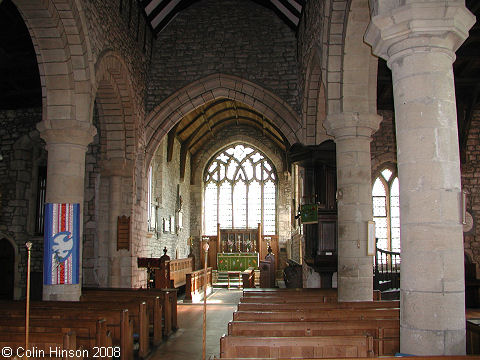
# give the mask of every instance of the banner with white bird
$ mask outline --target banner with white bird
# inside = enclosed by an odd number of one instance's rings
[[[80,204],[69,204],[47,203],[45,207],[44,248],[44,284],[48,285],[67,284],[79,284],[79,260],[80,238],[79,224],[80,220]]]

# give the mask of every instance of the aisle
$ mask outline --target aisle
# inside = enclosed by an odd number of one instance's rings
[[[149,360],[200,360],[202,357],[202,340],[203,304],[185,304],[179,303],[177,308],[178,314],[178,323],[179,329],[165,342],[161,344],[149,358]],[[219,355],[219,340],[222,335],[227,333],[227,323],[232,320],[233,314],[237,307],[242,291],[238,290],[215,289],[214,293],[209,296],[207,300],[207,360],[210,356]]]

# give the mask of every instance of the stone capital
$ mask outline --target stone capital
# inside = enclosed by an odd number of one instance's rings
[[[458,49],[468,36],[468,32],[475,22],[475,18],[465,6],[464,1],[431,1],[427,2],[416,2],[390,9],[373,17],[367,29],[365,36],[365,42],[371,45],[374,54],[388,61],[393,57],[407,55],[412,51],[440,51],[446,53],[451,57],[453,62],[455,58],[454,52]]]
[[[365,137],[370,141],[373,133],[377,131],[383,118],[379,114],[365,113],[360,113],[352,112],[350,113],[337,113],[328,115],[324,122],[324,126],[328,134],[333,136],[337,139],[344,137]]]
[[[133,175],[133,161],[122,158],[112,158],[114,159],[102,160],[101,163],[101,172],[103,176],[116,176],[127,177]]]
[[[97,132],[96,128],[92,124],[75,121],[71,121],[64,124],[67,126],[60,128],[52,128],[49,123],[43,121],[37,124],[37,129],[39,130],[41,138],[45,140],[47,146],[55,144],[69,145],[87,147],[92,141]]]

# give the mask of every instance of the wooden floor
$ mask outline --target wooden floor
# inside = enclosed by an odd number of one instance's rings
[[[202,327],[203,321],[203,303],[199,304],[183,304],[180,299],[178,306],[178,323],[179,329],[165,342],[158,347],[148,360],[193,360],[202,359],[202,339],[203,331]],[[218,356],[220,351],[219,344],[221,336],[227,333],[227,323],[232,320],[232,314],[236,310],[239,300],[242,295],[242,290],[237,290],[215,289],[215,292],[209,296],[207,303],[207,342],[206,359],[214,355]]]

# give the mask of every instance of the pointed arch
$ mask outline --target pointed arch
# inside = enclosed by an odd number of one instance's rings
[[[157,146],[170,129],[187,114],[199,106],[214,99],[225,98],[241,101],[263,114],[275,124],[288,142],[292,144],[299,141],[299,135],[301,128],[299,117],[289,105],[274,94],[258,85],[238,77],[224,74],[214,74],[194,82],[173,94],[156,107],[146,118],[146,146],[147,160],[145,164],[149,164]]]

